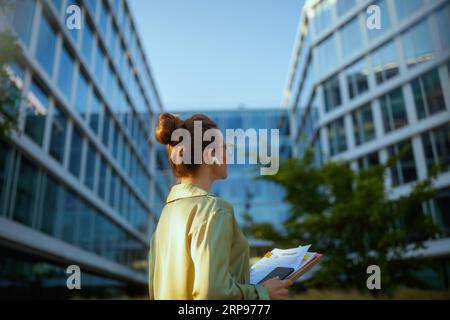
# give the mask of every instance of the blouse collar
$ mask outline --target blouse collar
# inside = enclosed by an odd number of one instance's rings
[[[173,186],[170,191],[166,201],[168,203],[179,199],[193,197],[204,196],[209,195],[207,191],[191,183],[180,183]]]

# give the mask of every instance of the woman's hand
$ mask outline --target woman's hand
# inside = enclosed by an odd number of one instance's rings
[[[288,298],[288,287],[292,285],[293,281],[288,279],[284,280],[280,280],[279,277],[275,277],[264,282],[263,284],[266,288],[268,290],[269,296],[271,300],[283,300]]]

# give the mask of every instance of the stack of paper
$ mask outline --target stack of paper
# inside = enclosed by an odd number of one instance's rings
[[[292,273],[286,277],[294,281],[314,266],[320,259],[322,255],[314,252],[308,252],[310,245],[305,246],[300,246],[296,248],[283,250],[281,249],[274,249],[266,254],[266,255],[251,267],[250,272],[250,284],[257,284],[269,274],[278,267],[289,268],[293,269]]]

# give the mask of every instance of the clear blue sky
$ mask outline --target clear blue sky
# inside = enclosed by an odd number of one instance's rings
[[[248,108],[257,107],[274,107],[280,105],[300,16],[303,0],[129,0],[132,12],[166,110],[187,110],[191,109],[234,108],[242,104]]]

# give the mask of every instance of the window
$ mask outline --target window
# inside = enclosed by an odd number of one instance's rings
[[[74,127],[73,128],[71,142],[71,146],[69,164],[69,170],[74,176],[78,177],[80,176],[81,162],[83,144],[83,140],[82,135],[78,128]]]
[[[439,77],[438,69],[434,69],[413,80],[411,83],[418,117],[420,119],[424,118],[442,111],[446,109],[441,85]]]
[[[100,196],[103,200],[107,201],[106,197],[106,193],[107,181],[106,182],[107,176],[107,166],[106,161],[103,157],[100,162],[99,177],[98,192],[99,198]]]
[[[58,222],[64,217],[62,209],[62,197],[64,197],[64,189],[51,177],[47,176],[45,180],[45,187],[44,202],[42,214],[42,222],[40,228],[41,231],[49,235],[57,237]]]
[[[7,181],[9,173],[11,170],[10,166],[12,161],[12,151],[11,147],[4,143],[5,142],[0,141],[0,205],[0,216],[3,215],[4,205],[7,205],[6,192],[11,187],[7,185]]]
[[[360,32],[361,28],[359,24],[358,16],[357,16],[343,27],[341,31],[340,37],[342,46],[342,55],[344,59],[354,54],[357,50],[362,48],[362,38]],[[332,56],[335,51],[329,51],[328,54]]]
[[[113,105],[113,110],[116,111],[115,108],[117,101],[112,98],[113,94],[117,91],[113,90],[113,86],[117,84],[116,79],[112,70],[112,66],[108,62],[108,66],[106,69],[106,79],[104,88],[106,96],[106,98],[110,104],[111,105]]]
[[[436,214],[440,222],[440,223],[445,230],[447,235],[450,235],[450,215],[448,209],[450,206],[450,188],[443,188],[445,189],[441,189],[435,198],[433,202],[435,208]]]
[[[118,45],[119,41],[118,36],[118,32],[114,24],[111,29],[112,32],[110,33],[109,40],[109,51],[111,56],[114,61],[116,61],[116,56],[117,52],[116,49],[118,49]]]
[[[433,50],[432,39],[427,20],[424,20],[406,32],[404,34],[402,38],[404,50],[406,58],[406,62],[409,67],[411,67],[429,60],[433,59]],[[408,2],[406,1],[397,1],[400,2]]]
[[[89,91],[88,81],[87,81],[86,77],[83,72],[79,73],[76,98],[75,105],[77,111],[83,119],[84,118],[86,117],[87,107],[87,103]]]
[[[347,146],[345,129],[344,118],[341,118],[328,125],[328,136],[330,152],[330,155],[333,156],[339,153],[347,150]]]
[[[383,119],[385,133],[387,133],[405,126],[408,122],[405,107],[402,89],[401,86],[385,95],[380,98],[380,102]]]
[[[124,146],[123,141],[123,136],[120,132],[119,134],[119,128],[117,127],[115,132],[118,132],[117,138],[118,136],[117,142],[117,146],[116,151],[115,158],[118,162],[120,165],[122,157],[122,155],[123,151],[124,153],[123,146]]]
[[[31,86],[32,102],[26,110],[25,133],[33,140],[38,144],[42,145],[45,128],[46,115],[48,109],[49,99],[47,94],[41,86],[41,85],[34,81]]]
[[[362,59],[357,62],[345,70],[346,75],[350,100],[357,96],[369,90],[367,75],[368,76],[369,70],[366,59]]]
[[[93,96],[93,100],[91,104],[91,107],[89,119],[89,123],[90,127],[94,132],[97,136],[99,130],[100,114],[102,109],[102,105],[100,101],[100,99],[96,93]]]
[[[58,14],[61,13],[63,2],[63,0],[54,0],[50,1],[52,2],[54,6],[56,11]]]
[[[372,113],[371,105],[368,104],[361,107],[352,113],[353,126],[355,138],[356,146],[361,144],[369,141],[375,138],[375,132]]]
[[[110,179],[110,184],[109,193],[110,191],[109,198],[110,205],[112,208],[116,208],[117,198],[116,194],[117,186],[117,177],[115,173],[116,172],[111,172]]]
[[[354,7],[356,3],[355,0],[346,0],[342,1],[337,1],[337,11],[339,16],[341,16],[348,12],[352,7]]]
[[[403,20],[408,17],[415,13],[423,4],[423,0],[409,0],[405,1],[401,0],[399,1],[394,1],[396,8],[397,16],[399,20],[399,21]]]
[[[96,11],[96,5],[98,1],[96,0],[88,0],[84,2],[87,3],[87,6],[89,9],[93,18],[95,19],[96,15],[95,13]]]
[[[38,194],[38,177],[39,173],[38,168],[22,155],[20,162],[20,166],[18,171],[17,186],[15,194],[13,214],[13,220],[31,227],[33,223],[33,218],[34,210],[37,206]]]
[[[17,33],[19,37],[24,43],[27,47],[30,41],[31,35],[31,31],[33,20],[35,5],[35,0],[15,0],[15,9],[14,16],[12,24],[14,29]]]
[[[110,122],[111,122],[109,113],[105,111],[103,115],[103,126],[102,141],[106,148],[107,147],[108,149],[109,145],[109,140]]]
[[[54,58],[56,42],[56,34],[55,30],[52,25],[48,22],[46,17],[42,14],[40,25],[38,37],[36,53],[36,57],[40,64],[51,78],[53,70],[54,64]]]
[[[75,230],[74,226],[76,224],[80,209],[80,201],[78,197],[71,191],[66,191],[63,203],[63,207],[64,217],[61,221],[59,228],[62,230],[60,236],[62,240],[68,243],[75,244]]]
[[[387,30],[389,30],[389,29],[391,25],[390,13],[387,6],[387,0],[382,0],[380,1],[374,2],[373,4],[378,6],[380,9],[381,20],[380,21],[381,25],[381,29],[372,29],[366,28],[369,40],[373,40],[377,38]],[[339,1],[341,2],[345,2],[345,0],[343,1]]]
[[[396,53],[395,42],[389,42],[383,46],[372,53],[372,61],[373,69],[376,79],[378,85],[396,76],[399,72],[398,62]]]
[[[90,66],[91,62],[92,49],[93,45],[93,33],[91,25],[86,21],[83,27],[83,33],[82,50],[83,56],[88,66]]]
[[[427,132],[422,135],[422,139],[424,152],[428,169],[428,173],[431,173],[432,169],[435,165],[439,165],[440,170],[446,172],[450,171],[450,125],[448,124]]]
[[[446,49],[450,48],[450,38],[448,30],[450,30],[450,5],[448,5],[443,8],[438,9],[436,13],[436,17],[438,26],[438,30],[441,30],[438,34],[440,38],[441,47],[442,49]]]
[[[119,138],[119,134],[118,130],[120,129],[118,127],[115,123],[112,130],[113,134],[113,139],[112,144],[113,142],[112,149],[112,154],[113,156],[117,161],[118,157],[118,148]]]
[[[85,181],[86,186],[92,190],[94,189],[95,180],[96,164],[96,152],[94,146],[90,143],[89,143],[87,151],[86,163],[85,168]]]
[[[74,67],[74,59],[65,46],[62,47],[61,56],[59,69],[58,82],[58,86],[61,91],[64,95],[66,99],[70,102],[72,86],[73,75]]]
[[[78,228],[77,232],[75,236],[75,240],[77,245],[85,250],[92,251],[94,244],[93,237],[94,239],[94,234],[93,234],[95,226],[92,228]],[[95,218],[98,213],[89,205],[84,201],[80,201],[79,206],[79,216],[78,214],[79,225],[84,226],[93,226],[95,223]]]
[[[104,0],[100,0],[101,4],[100,3],[100,8],[99,25],[100,31],[103,36],[106,37],[107,33],[108,23],[108,14],[107,10],[105,6]]]
[[[388,154],[390,158],[403,152],[405,153],[402,156],[390,169],[392,181],[392,184],[394,187],[414,181],[417,179],[417,174],[415,164],[415,160],[414,155],[412,150],[412,146],[410,143],[403,142],[392,146],[388,148]]]
[[[374,166],[376,166],[380,164],[379,159],[378,152],[374,152],[358,159],[357,161],[359,170],[361,171],[366,170]]]
[[[324,82],[323,87],[324,95],[325,107],[325,111],[327,112],[332,110],[340,106],[342,101],[341,100],[340,88],[338,74],[330,79]]]
[[[103,77],[105,65],[105,53],[103,49],[100,45],[100,43],[97,43],[97,53],[95,65],[95,71],[97,79],[98,85],[103,89],[104,89],[103,84],[104,86]]]
[[[322,31],[327,27],[331,25],[333,21],[332,16],[333,18],[333,14],[334,0],[323,0],[319,2],[319,3],[314,9],[314,13],[313,20],[316,34],[320,33]]]
[[[337,65],[337,58],[335,36],[333,34],[318,45],[316,50],[317,50],[318,61],[319,71],[320,75],[323,75],[328,72]]]
[[[61,163],[63,162],[64,154],[64,149],[66,136],[67,124],[67,118],[61,111],[59,107],[55,106],[53,113],[53,117],[51,129],[51,134],[49,152],[51,156]]]

